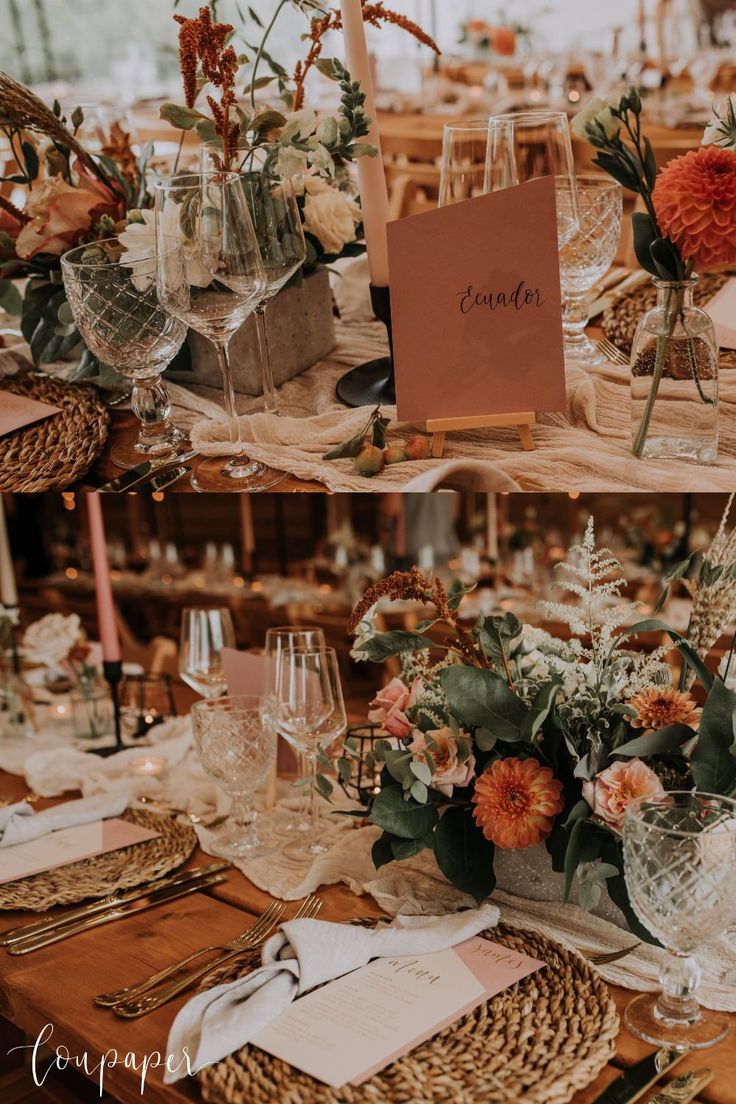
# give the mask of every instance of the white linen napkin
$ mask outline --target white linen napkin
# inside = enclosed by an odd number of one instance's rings
[[[441,917],[396,916],[392,926],[375,929],[306,919],[288,921],[264,944],[261,967],[243,978],[217,986],[196,996],[181,1009],[172,1026],[167,1045],[167,1053],[170,1058],[164,1080],[169,1085],[187,1074],[185,1054],[193,1071],[221,1060],[250,1041],[298,997],[326,982],[345,975],[379,957],[438,952],[460,943],[497,924],[500,911],[495,906],[485,903],[481,908]]]
[[[118,816],[127,809],[128,801],[126,795],[104,796],[83,799],[65,803],[37,814],[27,802],[20,802],[0,810],[0,848],[28,842],[64,828],[72,827]]]

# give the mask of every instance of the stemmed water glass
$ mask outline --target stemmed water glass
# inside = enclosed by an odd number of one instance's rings
[[[489,130],[488,118],[446,124],[444,128],[438,207],[445,207],[484,194],[488,191],[487,182],[487,161]]]
[[[171,405],[167,389],[161,378],[162,373],[181,347],[186,337],[186,325],[161,307],[156,294],[157,262],[155,256],[126,262],[122,244],[114,237],[70,250],[61,259],[62,275],[68,303],[73,319],[89,350],[104,364],[108,365],[133,382],[131,406],[140,423],[136,441],[114,445],[110,458],[119,466],[127,469],[145,459],[175,454],[185,440],[185,434],[170,421]]]
[[[736,917],[736,802],[724,797],[693,792],[670,792],[657,799],[636,801],[627,811],[623,842],[625,879],[631,905],[644,926],[664,945],[669,953],[660,970],[661,993],[644,993],[628,1004],[624,1018],[629,1031],[652,1044],[680,1050],[709,1047],[720,1041],[729,1031],[729,1016],[702,1008],[696,998],[702,972],[695,957],[698,947],[727,930]]]
[[[159,299],[164,309],[213,342],[220,366],[233,455],[225,464],[219,458],[202,462],[193,472],[192,485],[198,491],[262,491],[279,482],[285,475],[249,459],[244,446],[236,406],[228,349],[231,338],[263,299],[267,283],[250,214],[238,174],[220,172],[208,174],[182,174],[160,182],[154,186],[158,251],[157,287]]]
[[[222,652],[224,648],[236,648],[234,628],[230,611],[226,608],[203,608],[193,607],[184,609],[182,615],[179,657],[179,672],[183,681],[207,700],[215,699],[226,693],[227,687],[223,663]]]
[[[248,145],[242,144],[233,149],[238,165],[237,170],[250,211],[266,279],[265,293],[255,309],[255,321],[261,365],[263,392],[263,411],[276,415],[305,416],[310,412],[304,407],[285,406],[278,397],[274,383],[266,323],[266,311],[269,304],[303,266],[307,253],[302,220],[293,178],[282,159],[275,158],[270,152],[252,150]],[[211,172],[221,167],[221,143],[206,143],[200,149],[202,172]]]
[[[284,653],[297,649],[308,649],[319,650],[326,647],[326,640],[323,630],[317,627],[275,627],[267,629],[264,652],[274,673]],[[289,814],[282,826],[285,833],[309,831],[309,822],[307,816],[308,809],[305,802],[305,807],[296,816]],[[299,749],[295,749],[298,767],[299,777],[303,778],[307,772],[304,755]],[[278,733],[285,737],[285,733]]]
[[[557,205],[557,226],[558,244],[560,248],[573,238],[579,227],[579,215],[573,153],[567,116],[563,112],[541,111],[528,111],[492,116],[489,121],[487,175],[487,191],[492,192],[540,178],[552,177],[555,182]]]
[[[276,757],[276,731],[272,713],[267,707],[266,698],[256,695],[238,695],[213,701],[197,702],[191,709],[194,741],[203,769],[210,779],[232,798],[232,803],[225,829],[219,832],[214,845],[218,853],[236,857],[268,853],[271,849],[256,829],[256,813],[253,807],[253,798],[256,791],[266,780],[273,768]]]
[[[277,728],[294,747],[304,755],[309,768],[310,798],[310,828],[303,838],[284,848],[285,854],[304,859],[324,853],[329,849],[319,838],[319,798],[316,781],[319,753],[332,744],[346,732],[347,720],[336,653],[332,648],[316,649],[294,649],[282,652],[276,663],[273,678],[272,706]]]
[[[563,296],[563,328],[565,353],[568,358],[584,365],[604,364],[605,359],[584,333],[589,319],[588,293],[609,269],[615,258],[620,238],[623,212],[622,188],[619,184],[604,175],[577,177],[577,189],[580,224],[578,232],[560,250],[560,271]],[[559,202],[565,203],[564,195]]]

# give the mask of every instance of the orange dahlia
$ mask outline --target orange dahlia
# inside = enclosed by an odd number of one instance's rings
[[[645,689],[630,699],[630,705],[637,711],[637,716],[631,720],[632,727],[653,730],[658,730],[673,724],[694,725],[698,720],[698,711],[694,702],[690,695],[670,687]]]
[[[495,761],[487,771],[478,779],[472,800],[475,806],[473,817],[486,838],[501,848],[525,849],[539,843],[549,835],[553,826],[553,818],[563,810],[562,785],[554,776],[550,768],[544,767],[535,759],[509,758]]]
[[[702,269],[736,264],[736,151],[711,146],[692,151],[671,161],[659,174],[653,194],[654,205],[661,232],[677,245],[686,261],[691,261],[695,268]]]

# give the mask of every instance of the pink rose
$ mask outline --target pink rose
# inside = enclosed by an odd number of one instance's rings
[[[475,773],[475,761],[472,752],[464,762],[460,762],[458,740],[449,727],[424,733],[415,728],[410,749],[419,761],[425,761],[424,751],[428,750],[434,764],[434,771],[431,784],[432,788],[442,792],[446,797],[451,797],[455,786],[464,787],[469,784]],[[460,736],[466,736],[461,730]]]
[[[409,736],[413,726],[404,712],[415,703],[422,684],[421,678],[416,677],[410,691],[399,677],[395,677],[387,686],[380,691],[370,705],[368,716],[370,723],[377,725],[390,735],[402,740]]]
[[[30,193],[24,211],[32,219],[23,226],[17,238],[16,249],[18,257],[28,260],[41,253],[59,256],[75,245],[100,217],[105,213],[116,219],[120,213],[118,201],[102,183],[84,175],[79,175],[77,187],[68,184],[61,176],[48,178],[35,186]]]
[[[634,758],[628,761],[618,761],[597,775],[593,781],[584,781],[582,789],[583,797],[595,814],[609,826],[619,831],[623,829],[626,810],[631,801],[641,798],[660,798],[665,792],[659,777],[639,759]]]

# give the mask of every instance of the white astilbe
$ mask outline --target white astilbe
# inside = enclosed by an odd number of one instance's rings
[[[617,644],[626,638],[621,635],[616,636],[616,630],[631,622],[632,616],[638,613],[639,604],[620,600],[626,582],[621,565],[608,548],[597,549],[595,545],[594,519],[590,516],[582,543],[570,549],[568,560],[555,565],[559,575],[555,585],[574,597],[575,601],[568,603],[540,602],[539,606],[545,611],[548,618],[565,622],[580,641],[579,656],[592,662],[600,672]],[[589,638],[590,644],[582,645],[582,638]]]
[[[691,645],[701,658],[705,658],[721,635],[736,617],[736,527],[728,531],[727,526],[734,499],[733,493],[729,498],[717,532],[705,556],[698,580],[687,584],[694,599],[688,634]],[[690,672],[690,682],[694,677],[694,673]]]

